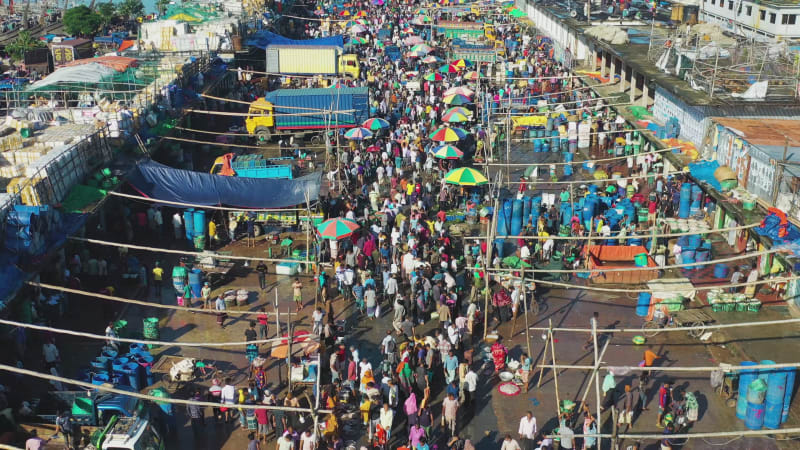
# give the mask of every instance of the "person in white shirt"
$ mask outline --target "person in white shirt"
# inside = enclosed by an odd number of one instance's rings
[[[471,406],[477,389],[478,377],[475,371],[470,367],[467,373],[464,378],[464,404],[465,408]]]
[[[174,229],[175,238],[177,239],[181,239],[182,235],[182,224],[183,226],[182,219],[180,213],[175,213],[173,216],[172,221]]]
[[[300,441],[300,450],[314,450],[316,447],[316,435],[311,433],[310,430],[306,430],[301,436]]]
[[[394,411],[390,408],[388,403],[384,403],[380,413],[379,425],[385,430],[386,434],[386,440],[388,443],[390,439],[394,416]]]
[[[534,448],[535,438],[537,431],[537,422],[531,411],[527,411],[526,415],[521,418],[520,421],[518,431],[524,450],[531,450]]]
[[[231,383],[231,379],[226,377],[225,384],[221,391],[221,403],[225,405],[223,413],[223,418],[226,423],[230,421],[232,417],[232,405],[236,404],[236,391],[235,387]]]
[[[519,445],[517,441],[512,438],[510,434],[507,434],[501,446],[501,450],[522,450]]]
[[[60,356],[59,351],[55,345],[52,337],[42,346],[43,356],[47,369],[54,367],[60,362]]]

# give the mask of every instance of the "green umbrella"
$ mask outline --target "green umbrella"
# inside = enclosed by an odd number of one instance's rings
[[[530,268],[531,265],[523,261],[518,257],[514,255],[506,257],[502,260],[503,264],[511,268],[515,269],[526,268]]]
[[[323,239],[337,240],[349,236],[361,227],[353,220],[342,218],[333,218],[323,222],[317,226],[317,231]]]

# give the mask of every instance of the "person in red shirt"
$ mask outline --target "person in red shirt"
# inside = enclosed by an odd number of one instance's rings
[[[651,223],[655,224],[656,213],[657,209],[657,201],[651,199],[648,203],[648,221]]]

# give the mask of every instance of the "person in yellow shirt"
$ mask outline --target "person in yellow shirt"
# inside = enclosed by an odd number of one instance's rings
[[[413,183],[407,183],[406,190],[406,195],[410,197],[414,192],[415,188],[415,184]]]
[[[208,225],[208,229],[209,239],[215,243],[219,240],[219,238],[217,234],[217,227],[216,223],[212,220],[210,220]]]
[[[153,277],[153,283],[155,291],[155,294],[160,303],[162,296],[163,284],[163,280],[164,270],[160,266],[160,264],[157,260],[154,267],[152,271]]]

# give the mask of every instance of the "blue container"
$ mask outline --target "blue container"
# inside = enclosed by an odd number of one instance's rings
[[[497,255],[501,260],[504,256],[504,245],[505,239],[495,239],[495,247]]]
[[[145,374],[146,384],[147,386],[151,386],[156,383],[155,382],[155,377],[151,370],[151,366],[147,366],[146,368],[145,366]]]
[[[521,234],[523,209],[524,209],[523,202],[521,199],[515,199],[512,205],[512,209],[511,232],[510,234],[514,236],[518,236]]]
[[[695,263],[696,250],[687,248],[682,250],[681,255],[681,264]],[[687,267],[682,267],[682,269],[687,270],[694,270],[696,266],[691,266]]]
[[[644,317],[648,315],[652,296],[651,293],[645,292],[640,292],[638,298],[636,309],[637,316]]]
[[[788,371],[784,369],[774,369],[768,371],[767,388],[765,401],[766,407],[764,419],[764,426],[768,428],[775,429],[780,426],[786,387]]]
[[[762,427],[764,422],[765,406],[764,404],[759,404],[761,405],[750,403],[748,401],[744,420],[746,427],[751,430],[760,430]]]
[[[132,355],[137,355],[146,350],[143,344],[132,343],[129,347],[129,353]]]
[[[684,204],[685,203],[680,203],[678,212],[679,218],[681,218],[685,219],[690,217],[691,213],[691,211],[688,203]]]
[[[193,298],[200,298],[204,279],[202,270],[197,268],[191,270],[188,276],[189,282],[192,292]]]
[[[105,383],[108,383],[110,379],[107,373],[96,373],[92,375],[92,384],[95,385],[101,385]]]
[[[573,209],[571,203],[562,203],[561,208],[561,224],[565,226],[569,224],[571,219],[573,215]]]
[[[707,249],[698,248],[695,253],[695,262],[705,262],[710,260],[711,252]],[[704,269],[708,266],[704,264],[700,265],[694,266],[695,269]]]
[[[700,235],[689,235],[688,238],[688,247],[696,248],[700,248],[702,244],[702,239]]]
[[[509,235],[511,230],[512,224],[513,201],[509,199],[503,201],[503,208],[501,212],[504,217],[504,227],[503,231],[501,235]]]
[[[193,240],[194,234],[194,210],[192,209],[185,210],[183,215],[184,221],[185,235],[188,240]]]
[[[685,248],[690,247],[689,242],[689,236],[680,236],[677,241],[678,246],[682,247],[680,248]]]
[[[721,279],[727,279],[728,271],[728,266],[724,263],[717,263],[714,267],[714,278]]]
[[[749,384],[757,377],[758,369],[743,369],[739,371],[738,397],[736,409],[736,416],[740,419],[745,419],[747,412],[747,403],[746,398]],[[757,363],[750,361],[744,361],[739,364],[741,366],[752,366],[757,365]]]
[[[692,185],[691,192],[691,201],[695,203],[702,203],[702,196],[703,198],[702,188],[698,185]]]
[[[194,236],[205,236],[207,228],[206,227],[206,220],[205,218],[206,214],[204,210],[195,210],[193,217],[193,228]]]
[[[565,165],[564,168],[563,173],[564,171],[564,176],[570,176],[573,174],[573,170],[571,165],[567,164],[569,165]]]
[[[788,419],[789,411],[791,404],[792,393],[793,393],[796,374],[796,368],[790,368],[786,370],[787,376],[785,388],[785,393],[781,417],[781,423],[785,423]]]
[[[523,198],[523,226],[527,225],[530,218],[531,213],[531,209],[532,203],[531,198],[527,196]]]
[[[685,183],[681,186],[680,195],[680,199],[682,200],[686,200],[691,201],[692,183]]]
[[[533,144],[534,152],[541,152],[542,148],[542,141],[539,139],[534,139]]]
[[[141,366],[136,362],[126,364],[120,372],[124,374],[124,378],[127,379],[127,384],[137,391],[141,390],[140,372]]]
[[[120,371],[129,362],[129,358],[125,357],[118,357],[112,361],[112,367],[113,371]]]
[[[573,162],[574,154],[572,153],[568,153],[568,152],[563,154],[564,158],[564,162],[568,163]]]
[[[692,185],[689,183],[684,183],[681,188],[680,192],[679,211],[679,218],[688,218],[690,213],[691,197]]]
[[[542,145],[542,152],[550,152],[550,145],[549,140],[544,140],[543,144]]]
[[[761,369],[758,373],[758,377],[766,382],[768,381],[769,376],[775,369]],[[776,364],[775,361],[769,360],[763,360],[758,363],[761,365],[772,365]]]

